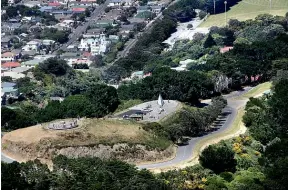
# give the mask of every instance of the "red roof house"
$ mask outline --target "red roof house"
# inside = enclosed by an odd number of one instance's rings
[[[22,65],[18,62],[7,62],[1,65],[3,69],[4,68],[14,68],[19,67]]]
[[[72,11],[75,12],[85,12],[85,8],[72,8]]]
[[[225,53],[231,50],[232,49],[234,48],[232,46],[228,46],[226,47],[220,48],[220,53]]]
[[[51,2],[47,4],[49,5],[47,6],[52,6],[57,7],[55,6],[60,6],[62,5],[58,2]]]

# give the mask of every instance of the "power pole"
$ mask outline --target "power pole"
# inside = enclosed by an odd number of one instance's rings
[[[225,6],[225,26],[227,26],[227,1],[224,2]]]

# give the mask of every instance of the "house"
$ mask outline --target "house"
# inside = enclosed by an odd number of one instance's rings
[[[42,61],[49,59],[49,58],[53,58],[57,56],[55,55],[50,54],[46,55],[38,55],[34,57],[34,59],[39,60],[44,60]]]
[[[18,62],[7,62],[1,65],[2,68],[9,68],[11,70],[13,68],[19,67],[22,65]]]
[[[28,7],[31,8],[36,6],[41,7],[41,2],[37,1],[27,1],[29,2],[25,2],[22,4]]]
[[[54,40],[44,39],[46,40],[42,40],[42,44],[46,46],[48,46],[52,45],[56,43]]]
[[[22,51],[30,51],[35,50],[36,52],[39,48],[41,44],[40,42],[34,40],[29,42],[24,46],[22,47]]]
[[[121,6],[122,4],[122,0],[110,0],[109,5],[108,3],[108,7],[110,7]]]
[[[87,33],[85,34],[93,34],[98,35],[102,34],[105,30],[106,29],[100,28],[95,28],[87,30]]]
[[[73,11],[69,10],[54,10],[50,13],[54,15],[54,16],[59,15],[66,15],[64,16],[70,15],[70,17],[73,13]]]
[[[109,35],[108,39],[109,37],[109,41],[110,40],[113,42],[118,42],[119,40],[119,36],[115,35]]]
[[[99,38],[91,38],[81,39],[81,41],[78,47],[79,50],[82,51],[89,51],[90,49],[91,54],[94,55],[105,54],[108,50],[110,46],[111,42],[110,41],[106,39],[105,34],[101,34]]]
[[[44,6],[39,9],[41,12],[51,12],[56,9],[54,8],[56,7],[51,6]]]
[[[151,9],[153,13],[158,14],[162,11],[163,7],[161,6],[151,6]]]
[[[1,48],[10,48],[11,46],[12,39],[10,35],[10,37],[8,36],[4,36],[6,37],[2,37],[1,40]]]
[[[73,52],[66,52],[60,55],[60,59],[63,59],[65,60],[68,59],[66,60],[71,59],[76,59],[80,57],[81,53],[82,52],[77,53]]]
[[[73,13],[81,13],[85,12],[86,8],[80,7],[76,7],[71,9]]]
[[[10,19],[7,21],[10,23],[19,23],[20,21],[20,19],[14,18]]]
[[[2,99],[4,97],[8,98],[11,97],[17,97],[19,95],[16,83],[8,82],[2,82],[1,85],[1,95]]]
[[[78,64],[86,64],[88,67],[92,62],[92,61],[86,58],[76,58],[72,59],[72,58],[70,59],[66,59],[68,65],[72,67],[73,67]]]
[[[12,33],[16,30],[14,29],[19,29],[21,25],[21,23],[2,23],[1,26],[1,32],[4,33]]]
[[[56,2],[50,2],[49,1],[48,6],[54,7],[58,7],[62,5],[61,3],[54,1]]]
[[[26,61],[21,63],[21,66],[24,67],[32,68],[38,65],[40,65],[38,64],[44,61],[40,59],[34,59],[32,60]]]
[[[1,76],[7,76],[11,77],[11,78],[16,80],[17,79],[26,77],[25,76],[25,74],[17,72],[10,71],[6,71],[2,73],[1,72]]]
[[[33,18],[34,17],[30,17],[26,16],[22,18],[21,21],[22,22],[26,23],[27,22],[32,22]]]
[[[121,28],[119,30],[124,33],[129,33],[133,31],[134,31],[135,27],[135,25],[134,24],[130,24],[128,25],[121,25]]]
[[[148,1],[147,4],[149,6],[155,6],[159,5],[159,2],[157,1]]]
[[[232,49],[234,48],[232,46],[228,46],[226,47],[220,48],[220,53],[225,53],[231,50]]]
[[[137,14],[148,11],[149,11],[152,9],[148,6],[139,6],[137,10]]]
[[[105,28],[109,26],[114,26],[115,25],[115,21],[113,20],[99,20],[91,24],[92,26],[92,28],[98,28],[96,27],[101,28]]]
[[[133,72],[131,75],[131,78],[137,78],[142,79],[144,75],[144,72],[142,71],[135,71],[137,72]]]
[[[17,57],[16,56],[14,53],[10,52],[6,52],[2,54],[1,55],[1,62],[8,62],[15,61]]]

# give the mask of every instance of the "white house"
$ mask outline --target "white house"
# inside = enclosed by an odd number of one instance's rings
[[[96,55],[103,54],[107,52],[111,43],[110,41],[106,39],[105,34],[100,34],[99,38],[89,38],[81,39],[81,41],[78,47],[79,50],[82,51],[90,51],[92,55]]]
[[[109,1],[108,7],[120,6],[122,4],[122,0],[110,0],[110,3]]]
[[[33,41],[33,40],[29,42],[24,46],[22,47],[22,51],[33,51],[33,50],[37,51],[39,47],[41,44],[41,43],[37,41]]]
[[[44,45],[49,46],[55,44],[55,41],[53,40],[45,39],[47,40],[43,40],[42,43]]]

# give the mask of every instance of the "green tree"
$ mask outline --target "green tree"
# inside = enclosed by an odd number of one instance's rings
[[[56,58],[50,58],[39,64],[39,70],[47,74],[52,74],[56,76],[62,76],[64,75],[72,72],[72,68],[67,64],[65,60],[60,60]]]
[[[9,164],[2,162],[1,163],[1,189],[28,189],[28,185],[24,178],[21,174],[21,167],[19,163],[18,162],[14,162]]]
[[[216,173],[220,173],[226,171],[235,171],[235,168],[237,163],[234,157],[236,155],[235,154],[231,148],[226,145],[221,144],[223,145],[210,145],[206,148],[204,149],[199,158],[200,163],[203,167],[208,168],[212,170]]]
[[[203,48],[208,48],[213,46],[217,44],[216,43],[213,38],[211,34],[209,33],[203,45],[205,47]]]

